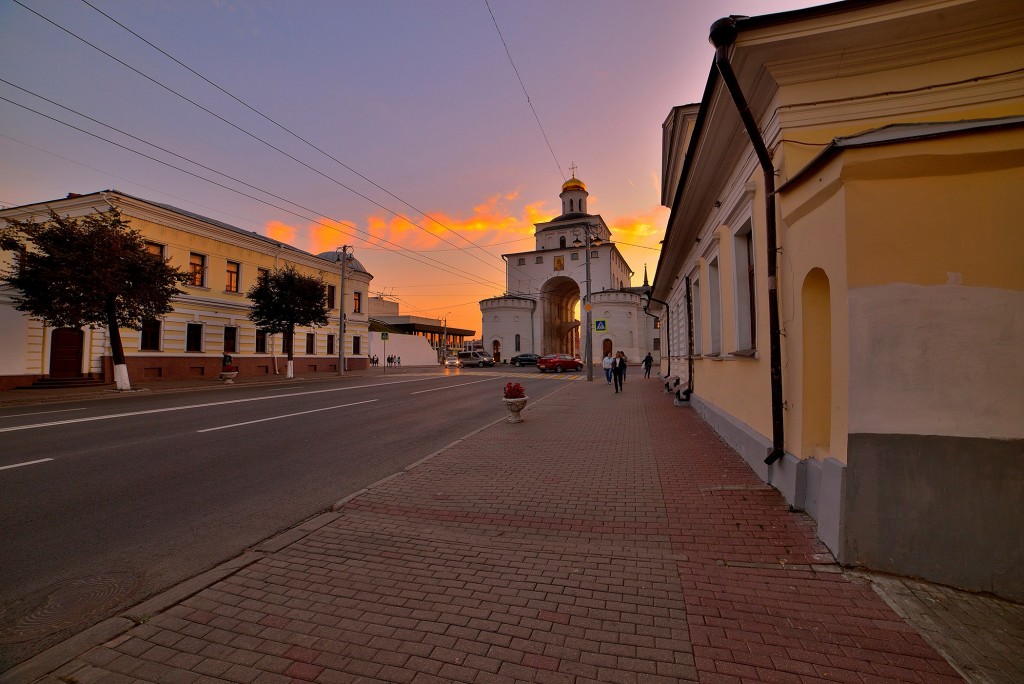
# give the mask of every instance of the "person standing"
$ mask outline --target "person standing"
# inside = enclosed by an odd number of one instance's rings
[[[622,389],[626,367],[626,360],[624,354],[620,350],[614,360],[612,370],[615,393],[619,393]]]
[[[606,377],[607,383],[612,385],[612,373],[614,362],[611,350],[609,351],[602,360],[602,364]]]
[[[649,352],[643,359],[642,363],[644,367],[644,378],[650,378],[651,369],[654,361],[651,353]]]

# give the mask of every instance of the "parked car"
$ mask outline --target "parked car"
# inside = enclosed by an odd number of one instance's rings
[[[572,356],[564,354],[551,354],[539,358],[537,362],[537,367],[541,372],[545,372],[549,370],[559,373],[567,370],[578,371],[583,367],[581,360]]]
[[[475,351],[462,351],[458,353],[458,357],[464,366],[475,366],[482,367],[495,365],[493,358],[489,355],[483,352]]]
[[[510,364],[517,367],[521,367],[525,365],[536,365],[540,357],[536,354],[528,353],[523,353],[512,357],[510,360]]]
[[[452,355],[446,357],[443,362],[444,367],[451,367],[460,368],[464,365],[457,355]]]

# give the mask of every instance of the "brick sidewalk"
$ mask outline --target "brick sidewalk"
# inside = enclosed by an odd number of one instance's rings
[[[632,377],[618,396],[605,383],[567,382],[564,389],[527,408],[524,424],[497,423],[347,500],[328,513],[237,560],[215,580],[175,594],[129,613],[136,625],[56,669],[46,682],[415,682],[621,682],[956,682],[961,677],[861,579],[843,574],[814,536],[809,518],[789,512],[779,493],[764,484],[690,409],[674,408],[655,382]]]

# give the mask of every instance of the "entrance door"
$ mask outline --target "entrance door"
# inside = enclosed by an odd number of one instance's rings
[[[496,364],[501,361],[501,346],[499,341],[495,340],[492,344],[492,353],[491,355]]]
[[[73,378],[82,377],[81,371],[84,333],[81,329],[65,328],[59,328],[52,331],[49,371],[50,378]]]
[[[602,358],[606,356],[613,351],[613,344],[611,339],[603,339],[603,345]]]

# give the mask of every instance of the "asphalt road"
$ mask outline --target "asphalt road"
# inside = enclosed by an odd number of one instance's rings
[[[330,507],[340,499],[395,472],[507,413],[500,401],[502,383],[528,373],[530,396],[538,399],[581,374],[539,376],[534,368],[413,372],[386,378],[304,381],[13,408],[0,410],[0,672],[112,615],[220,563]]]

